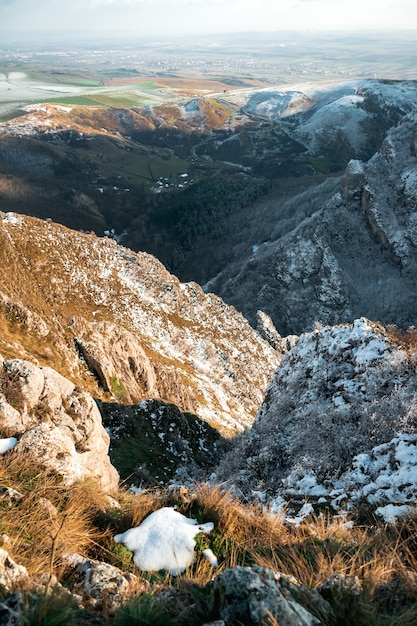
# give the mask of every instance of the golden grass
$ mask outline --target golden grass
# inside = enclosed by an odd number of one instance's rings
[[[410,327],[406,330],[402,330],[398,328],[394,325],[388,325],[385,329],[385,333],[388,338],[395,343],[402,349],[409,354],[416,354],[417,350],[417,329],[414,327]]]
[[[11,500],[5,492],[0,502],[1,515],[0,520],[0,528],[4,545],[14,560],[27,568],[30,574],[41,573],[55,573],[63,554],[75,552],[86,555],[93,541],[99,540],[100,533],[91,522],[99,509],[108,506],[105,496],[93,481],[84,481],[69,487],[62,484],[59,478],[52,473],[47,473],[37,465],[36,461],[27,456],[11,456],[0,457],[0,487],[16,490],[21,497]]]
[[[190,491],[185,488],[174,490],[148,490],[136,495],[121,487],[113,496],[119,505],[114,507],[93,481],[84,481],[65,487],[58,477],[39,468],[34,459],[7,454],[0,458],[0,487],[15,489],[21,496],[15,499],[7,497],[3,489],[0,495],[0,536],[5,547],[16,562],[26,566],[30,574],[56,575],[60,581],[64,573],[62,558],[64,554],[76,552],[87,557],[108,562],[147,580],[150,594],[158,594],[163,589],[175,587],[187,598],[190,590],[204,590],[214,576],[230,567],[257,564],[295,578],[306,587],[315,588],[334,576],[348,577],[357,582],[360,596],[356,610],[361,610],[351,623],[372,624],[379,606],[374,598],[380,586],[395,583],[396,592],[384,600],[387,612],[397,596],[404,601],[404,624],[411,623],[417,614],[412,604],[417,580],[417,519],[409,519],[395,526],[387,526],[373,519],[368,523],[358,523],[328,514],[313,516],[296,526],[288,523],[283,516],[271,515],[260,506],[242,503],[230,492],[218,486],[213,488],[203,484]],[[194,563],[182,576],[173,577],[168,574],[140,572],[133,563],[131,554],[122,544],[115,544],[113,536],[139,524],[151,513],[163,506],[174,506],[185,515],[205,522],[212,521],[215,527],[210,536],[198,536],[199,553],[209,546],[219,559],[219,567],[216,571],[198,552]],[[347,596],[338,595],[333,601],[340,604],[340,615],[348,615],[353,609]],[[394,615],[385,624],[396,624],[395,612],[399,608],[393,608]]]

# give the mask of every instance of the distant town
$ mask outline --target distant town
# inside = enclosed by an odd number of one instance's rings
[[[417,45],[414,34],[402,33],[401,36],[388,33],[337,34],[299,33],[284,32],[260,36],[255,33],[243,34],[239,37],[220,36],[214,39],[163,42],[141,41],[103,41],[61,42],[0,44],[0,72],[31,68],[45,70],[52,67],[55,72],[71,69],[76,72],[87,72],[104,81],[111,76],[130,78],[136,75],[153,77],[158,76],[194,76],[228,80],[234,85],[250,80],[258,80],[267,84],[286,79],[310,79],[350,77],[359,78],[381,76],[388,78],[415,79],[415,68],[413,61],[417,55]]]

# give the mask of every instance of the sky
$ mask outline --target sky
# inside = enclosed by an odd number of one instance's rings
[[[31,35],[46,33],[59,35],[70,34],[76,38],[84,33],[110,34],[120,36],[126,35],[162,37],[255,31],[276,31],[288,29],[303,30],[410,29],[417,29],[417,0],[0,0],[0,43],[26,34]]]

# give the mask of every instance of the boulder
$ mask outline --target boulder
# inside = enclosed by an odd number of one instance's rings
[[[70,554],[65,556],[67,583],[72,593],[81,596],[88,608],[99,609],[106,607],[106,609],[115,610],[128,599],[132,592],[139,590],[139,578],[133,574],[125,572],[114,566],[107,563],[85,558],[77,554]],[[141,583],[143,588],[145,582]]]
[[[1,374],[3,402],[0,398],[0,428],[3,434],[19,437],[19,441],[13,450],[14,454],[31,454],[45,467],[54,471],[61,475],[67,484],[83,478],[96,478],[104,490],[109,491],[118,485],[118,473],[111,464],[108,455],[109,437],[102,425],[101,416],[96,404],[90,395],[77,389],[73,383],[49,367],[39,367],[27,361],[15,359],[4,363]]]
[[[251,567],[238,567],[226,570],[217,577],[213,584],[213,600],[226,626],[238,623],[255,626],[260,624],[267,623],[273,619],[282,626],[316,626],[334,623],[334,617],[332,609],[328,602],[321,597],[318,592],[298,584],[295,579],[273,571],[268,568],[255,565]]]

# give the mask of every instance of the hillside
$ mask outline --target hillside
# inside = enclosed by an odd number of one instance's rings
[[[351,159],[341,177],[334,177],[284,199],[276,198],[266,202],[258,202],[252,215],[245,213],[258,232],[258,239],[250,250],[242,251],[230,265],[226,266],[206,285],[238,308],[254,323],[256,309],[262,309],[270,315],[280,331],[287,334],[311,329],[315,321],[330,324],[349,322],[362,315],[388,323],[395,323],[404,328],[415,324],[417,305],[415,298],[416,244],[414,223],[416,190],[415,171],[417,163],[416,140],[416,112],[411,112],[402,117],[386,134],[379,148],[369,160]],[[229,223],[229,228],[236,227],[234,242],[240,238],[238,227],[235,221]],[[252,229],[245,223],[245,233]]]
[[[222,93],[130,108],[55,104],[30,105],[21,116],[0,124],[0,196],[3,209],[48,218],[74,228],[94,231],[100,235],[110,230],[130,248],[152,253],[184,281],[195,280],[241,310],[254,326],[257,309],[265,310],[284,335],[309,330],[316,319],[324,323],[350,322],[361,315],[406,327],[414,322],[415,304],[410,290],[414,260],[412,240],[415,154],[413,129],[416,112],[416,83],[411,81],[353,80],[349,81],[232,90]]]
[[[47,221],[7,213],[0,216],[0,253],[3,270],[0,279],[2,333],[0,341],[0,351],[4,358],[25,358],[54,367],[97,397],[122,403],[132,403],[152,398],[174,403],[181,409],[195,414],[223,433],[230,435],[251,423],[262,401],[264,391],[280,358],[279,354],[251,328],[243,316],[211,294],[204,294],[198,284],[182,284],[154,258],[146,253],[135,253],[117,244],[114,240],[74,231]]]
[[[414,328],[405,333],[361,318],[350,324],[319,328],[300,337],[297,343],[283,359],[265,396],[264,402],[253,425],[238,438],[233,449],[221,462],[217,480],[228,481],[233,488],[249,497],[260,497],[262,501],[278,508],[289,502],[293,505],[309,502],[303,514],[313,511],[312,504],[336,509],[377,508],[377,512],[391,521],[397,516],[413,510],[417,495],[415,467],[417,446],[415,399],[417,384],[415,365],[417,336]]]
[[[108,425],[111,441],[127,444],[114,459],[123,470],[136,459],[132,439],[135,424],[142,429],[142,446],[148,445],[148,468],[158,480],[158,489],[122,488],[107,455],[109,436],[103,428],[97,407],[89,394],[81,391],[51,368],[16,359],[1,361],[0,435],[16,435],[0,439],[1,518],[0,579],[0,611],[4,623],[106,624],[120,626],[127,623],[201,626],[214,623],[226,626],[285,623],[291,626],[354,624],[359,626],[413,624],[416,620],[415,500],[416,496],[415,371],[415,330],[404,333],[361,319],[351,325],[323,328],[302,336],[283,359],[252,429],[239,436],[212,481],[227,477],[228,483],[183,485],[179,474],[167,489],[155,461],[159,453],[155,444],[159,437],[168,467],[177,453],[190,472],[192,456],[216,456],[216,441],[207,437],[207,430],[154,400],[115,411]],[[158,436],[150,440],[149,420]]]
[[[344,84],[245,91],[138,110],[41,105],[1,127],[0,237],[0,624],[154,625],[215,626],[259,625],[318,626],[414,626],[417,622],[416,502],[417,498],[416,368],[417,336],[415,314],[417,159],[415,84],[380,81],[349,82]],[[181,282],[151,253],[122,246],[120,240],[158,251],[184,274],[207,279],[204,289],[195,282]],[[129,183],[122,168],[149,173],[147,184]],[[159,179],[152,168],[162,166],[172,173]],[[247,317],[212,292],[212,287],[241,309]]]

